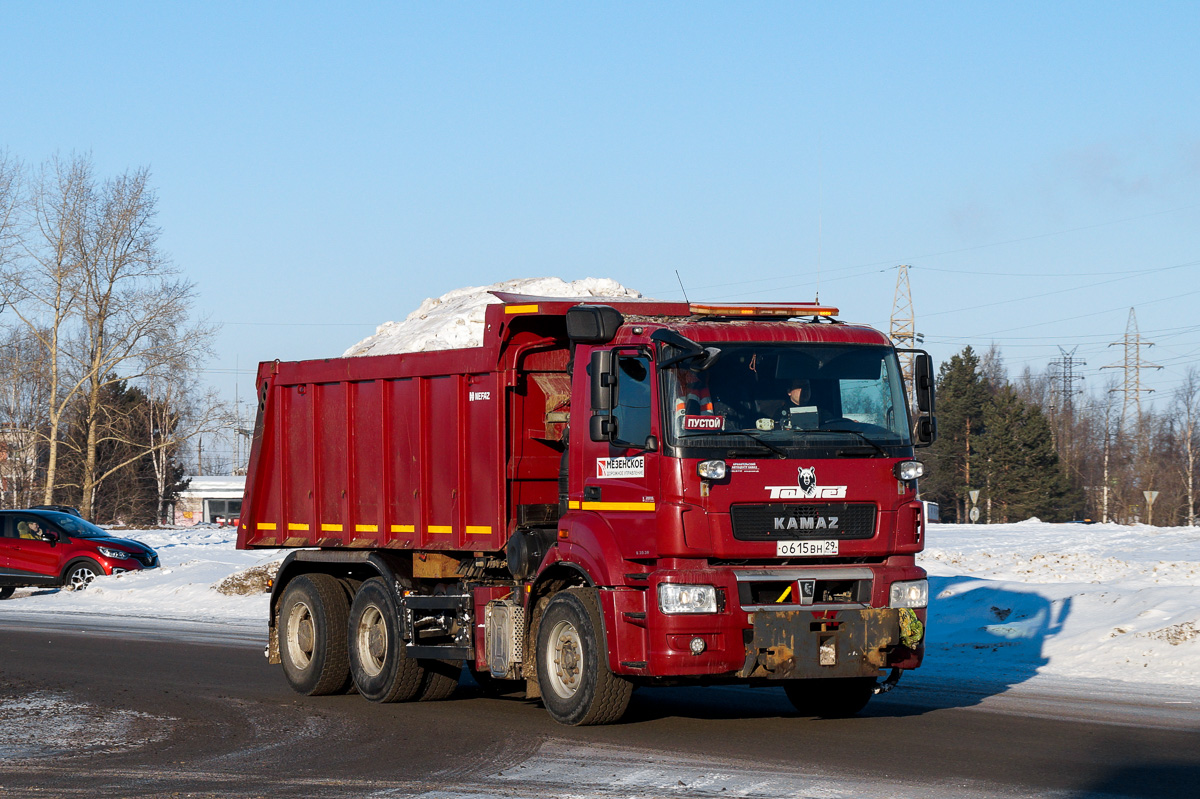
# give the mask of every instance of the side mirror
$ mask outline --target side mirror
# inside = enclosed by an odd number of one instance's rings
[[[596,441],[610,441],[614,439],[616,434],[616,421],[611,415],[598,413],[589,418],[589,432],[591,440]]]
[[[41,539],[53,545],[57,544],[59,540],[59,536],[56,532],[47,530],[41,533]]]
[[[914,393],[916,397],[919,411],[923,413],[933,413],[934,407],[934,387],[935,383],[933,375],[932,360],[928,353],[921,352],[916,355],[914,366]]]
[[[591,407],[593,411],[610,411],[616,403],[616,376],[614,370],[613,352],[609,350],[597,350],[592,353],[590,362],[589,371],[591,379]]]
[[[919,447],[930,446],[936,439],[936,420],[931,416],[922,416],[918,418],[914,431],[916,440],[915,445]]]

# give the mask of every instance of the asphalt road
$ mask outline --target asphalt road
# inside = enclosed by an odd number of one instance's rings
[[[0,797],[150,796],[313,797],[462,797],[841,796],[1087,796],[1200,796],[1200,705],[1195,696],[1174,700],[1080,691],[1050,695],[984,685],[953,685],[908,679],[853,720],[816,720],[797,715],[779,689],[639,689],[623,723],[601,728],[568,728],[555,724],[535,701],[483,697],[467,677],[448,702],[374,705],[355,695],[306,699],[290,691],[279,667],[266,664],[257,634],[208,624],[156,630],[153,625],[77,618],[27,618],[0,614]]]

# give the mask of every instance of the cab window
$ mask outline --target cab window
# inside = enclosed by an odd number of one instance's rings
[[[618,360],[618,401],[613,410],[613,416],[617,423],[616,442],[642,448],[651,433],[651,372],[649,360],[644,356],[619,356]]]

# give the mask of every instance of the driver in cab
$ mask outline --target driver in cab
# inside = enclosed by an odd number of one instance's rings
[[[819,408],[812,402],[812,390],[809,380],[802,378],[794,378],[787,383],[786,398],[781,409],[779,423],[781,428],[793,430],[814,429],[818,427],[820,422]]]

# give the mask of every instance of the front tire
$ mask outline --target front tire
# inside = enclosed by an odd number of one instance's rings
[[[72,565],[65,574],[63,580],[65,586],[70,590],[76,591],[85,589],[97,577],[105,574],[103,568],[96,562],[92,560],[83,560]]]
[[[875,678],[843,678],[831,679],[792,680],[785,683],[784,688],[789,700],[800,713],[821,718],[847,718],[858,714],[871,699],[876,682]]]
[[[544,705],[552,717],[561,724],[584,726],[615,722],[623,716],[629,704],[633,687],[630,682],[612,673],[608,664],[597,592],[594,588],[571,588],[556,594],[549,602],[538,627],[537,646],[537,662],[538,679]]]
[[[350,667],[354,684],[361,695],[371,701],[384,703],[411,701],[421,692],[425,678],[425,670],[418,661],[407,657],[403,638],[400,633],[398,610],[394,595],[383,578],[378,577],[365,581],[356,593],[349,617],[350,652]]]
[[[297,577],[288,584],[281,599],[278,618],[281,661],[287,678],[294,690],[305,695],[324,695],[344,692],[350,685],[350,674],[347,637],[349,606],[345,589],[339,580],[329,575],[314,573]]]
[[[0,600],[4,600],[9,598],[13,595],[16,590],[14,586],[0,586]]]

